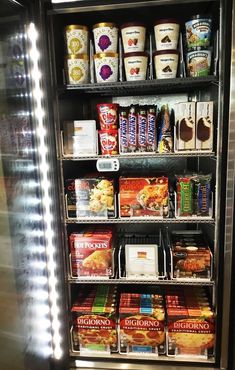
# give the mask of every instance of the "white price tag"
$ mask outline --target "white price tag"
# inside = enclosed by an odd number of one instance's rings
[[[118,159],[116,158],[101,158],[103,159],[98,159],[96,165],[98,171],[101,172],[109,172],[118,171],[120,167],[120,164]]]

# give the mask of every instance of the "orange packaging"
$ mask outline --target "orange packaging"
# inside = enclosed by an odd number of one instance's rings
[[[120,217],[141,217],[146,216],[159,217],[168,216],[168,177],[142,178],[127,178],[121,177],[119,180],[119,189],[120,195],[119,199],[120,207]]]

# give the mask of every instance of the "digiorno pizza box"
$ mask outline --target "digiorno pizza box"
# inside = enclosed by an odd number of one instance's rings
[[[163,298],[161,295],[132,293],[122,293],[120,297],[119,312],[120,327],[119,338],[119,345],[120,353],[133,353],[154,354],[158,355],[165,353],[165,314]]]
[[[119,201],[120,217],[139,217],[148,216],[159,217],[168,216],[168,177],[163,177],[148,178],[136,177],[134,178],[120,177],[119,182]]]
[[[188,356],[202,358],[212,357],[214,352],[215,330],[215,320],[214,313],[210,305],[209,299],[206,298],[206,292],[201,288],[193,287],[189,287],[183,289],[179,292],[167,288],[166,295],[167,325],[167,356],[185,357]]]
[[[78,218],[85,217],[97,217],[112,218],[116,217],[115,197],[114,184],[114,180],[112,179],[101,177],[90,177],[86,178],[75,179],[76,208],[76,215]]]
[[[113,273],[112,252],[113,234],[113,230],[107,226],[106,228],[88,229],[78,233],[74,233],[70,234],[69,239],[70,250],[71,256],[71,260],[72,276],[111,276]]]
[[[78,294],[77,299],[72,308],[74,334],[73,335],[73,344],[76,350],[100,351],[112,352],[118,350],[117,331],[117,308],[116,296],[117,292],[116,287],[110,287],[103,285],[90,289],[86,288]]]
[[[171,242],[172,264],[172,269],[171,274],[174,279],[211,279],[212,275],[212,254],[210,249],[201,231],[190,231],[177,231],[171,233]]]

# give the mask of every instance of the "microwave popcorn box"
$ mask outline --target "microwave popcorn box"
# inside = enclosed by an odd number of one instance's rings
[[[116,352],[118,348],[117,331],[117,304],[116,300],[117,290],[115,286],[102,285],[97,287],[87,288],[80,290],[76,300],[71,309],[73,318],[73,345],[75,350]]]
[[[196,102],[182,102],[175,105],[175,111],[176,133],[176,141],[175,146],[176,150],[195,150],[195,110]]]
[[[164,217],[168,216],[168,199],[168,177],[163,177],[147,178],[129,178],[121,177],[119,180],[119,199],[120,217],[141,217],[145,216],[160,217],[158,216]]]
[[[87,178],[75,179],[76,206],[76,215],[78,218],[83,217],[99,217],[112,218],[116,217],[116,209],[114,187],[114,180],[102,177],[98,177],[94,178]]]
[[[111,228],[106,227],[102,229],[100,228],[94,229],[88,228],[83,231],[79,233],[74,233],[70,234],[69,239],[70,250],[71,256],[71,260],[72,276],[106,276],[108,277],[113,275],[112,250],[113,236],[113,232]]]
[[[76,201],[75,184],[75,180],[73,179],[69,179],[65,180],[65,185],[66,203],[66,207],[67,217],[70,218],[76,218]]]
[[[210,249],[201,231],[176,231],[171,233],[171,257],[172,261],[171,266],[171,278],[176,279],[210,279],[212,276],[212,254]]]
[[[97,155],[97,143],[96,120],[76,120],[72,121],[64,122],[64,154],[68,155],[69,154],[76,156],[93,155]]]
[[[159,355],[165,353],[165,313],[163,299],[162,295],[156,294],[122,293],[120,297],[119,312],[120,325],[119,340],[119,345],[120,353],[131,353],[154,354]]]
[[[166,294],[167,328],[167,356],[184,357],[207,358],[213,356],[214,351],[215,333],[215,317],[208,298],[202,287],[189,287],[181,289],[166,287]]]
[[[213,149],[213,103],[214,102],[211,101],[207,102],[197,102],[196,111],[196,149],[201,150],[208,150],[212,151]]]

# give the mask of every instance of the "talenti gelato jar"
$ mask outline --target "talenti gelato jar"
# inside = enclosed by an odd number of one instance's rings
[[[116,53],[117,51],[118,35],[118,29],[114,23],[98,23],[93,26],[94,41],[95,47],[95,52],[98,53],[108,52],[112,52]]]
[[[146,80],[147,65],[148,59],[148,53],[146,52],[133,52],[129,53],[125,53],[124,56],[124,62],[126,78],[127,81],[131,81]]]
[[[185,23],[186,33],[186,41],[188,50],[194,49],[198,47],[205,48],[206,48],[210,45],[211,39],[212,18],[210,16],[200,15],[194,15],[190,20]]]
[[[88,27],[81,25],[69,25],[65,27],[65,37],[67,48],[67,53],[70,54],[88,54]]]
[[[179,54],[178,50],[160,50],[154,52],[154,60],[156,77],[157,79],[174,78],[176,77],[178,65],[178,60]]]
[[[65,67],[67,74],[67,83],[70,84],[81,84],[88,83],[89,68],[87,67],[89,66],[88,55],[84,54],[79,54],[75,55],[68,55],[65,59]]]
[[[193,77],[205,76],[209,75],[210,71],[211,61],[211,51],[209,50],[199,50],[197,51],[192,51],[188,53],[187,53],[186,57],[187,63],[187,72],[188,76]]]
[[[161,19],[157,21],[156,20],[154,28],[156,45],[156,49],[158,50],[173,49],[177,49],[179,34],[179,28],[180,26],[178,21],[174,19]]]
[[[145,44],[146,28],[144,24],[140,22],[132,22],[130,23],[126,23],[121,26],[121,32],[124,51],[125,53],[134,52],[143,52],[145,49]]]
[[[98,83],[107,82],[117,82],[118,78],[118,54],[116,53],[99,53],[94,55],[95,69],[96,75],[96,79]]]

